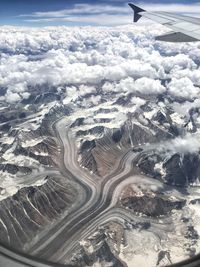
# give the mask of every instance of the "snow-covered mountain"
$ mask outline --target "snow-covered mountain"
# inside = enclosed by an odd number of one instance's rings
[[[116,28],[99,28],[91,27],[69,28],[65,27],[34,29],[7,27],[0,28],[0,164],[0,241],[12,247],[51,261],[71,264],[75,266],[129,266],[138,265],[145,266],[144,258],[149,260],[149,266],[164,266],[192,256],[200,251],[199,229],[200,209],[199,202],[200,156],[200,78],[199,60],[200,50],[199,43],[187,44],[173,44],[154,42],[154,36],[166,30],[158,26],[137,26],[130,25]]]

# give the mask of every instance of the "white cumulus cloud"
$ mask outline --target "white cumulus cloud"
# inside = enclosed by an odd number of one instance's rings
[[[168,85],[169,93],[174,96],[181,98],[188,99],[193,99],[199,96],[200,90],[198,87],[194,86],[192,82],[188,77],[184,77],[179,79],[173,78],[171,82]]]
[[[188,153],[198,153],[200,149],[200,135],[198,134],[187,134],[186,136],[182,137],[178,137],[170,141],[164,142],[164,143],[160,145],[159,149],[160,149],[163,151],[169,151],[173,153],[187,154]]]

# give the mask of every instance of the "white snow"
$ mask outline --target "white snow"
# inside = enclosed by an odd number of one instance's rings
[[[176,111],[174,114],[173,112],[170,116],[173,122],[179,125],[183,125],[185,121],[182,115],[177,113]]]
[[[154,170],[159,172],[163,177],[166,173],[165,169],[163,168],[163,164],[161,161],[160,163],[156,163],[154,169]]]

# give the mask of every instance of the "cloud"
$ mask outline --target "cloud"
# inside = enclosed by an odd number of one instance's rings
[[[127,14],[129,10],[130,12],[128,5],[126,4],[118,6],[114,5],[102,4],[76,4],[71,8],[69,8],[55,11],[39,12],[35,12],[31,14],[27,14],[21,15],[19,16],[24,17],[28,16],[35,17],[62,17],[70,15],[79,14],[77,15],[84,14],[100,14],[104,13],[106,14],[121,13]]]
[[[140,5],[140,3],[136,4],[139,6],[142,6],[143,9],[156,12],[161,11],[177,13],[190,13],[188,14],[195,13],[200,13],[200,3],[185,4],[179,3],[159,3],[142,3],[142,1]]]
[[[127,15],[131,13],[131,12],[127,4],[120,6],[104,4],[105,5],[95,4],[76,4],[71,8],[66,9],[44,12],[35,12],[31,14],[24,14],[19,17],[25,17],[24,21],[33,23],[34,22],[38,23],[44,22],[42,23],[55,22],[80,22],[89,24],[100,25],[116,25],[127,24],[132,22],[132,17]]]
[[[17,93],[11,91],[7,91],[6,96],[5,94],[5,99],[8,103],[12,103],[19,102],[21,99],[20,95]]]
[[[150,94],[154,94],[156,95],[165,92],[166,88],[163,86],[162,86],[160,81],[159,80],[155,80],[145,77],[144,77],[137,80],[136,79],[135,86],[140,93],[148,95]]]
[[[200,107],[200,99],[198,98],[193,101],[185,101],[185,102],[181,104],[176,102],[173,102],[171,105],[172,109],[179,114],[184,117],[185,116],[189,117],[189,112],[191,109],[195,109],[195,108],[199,109]]]
[[[133,78],[129,77],[121,80],[120,83],[115,86],[116,89],[113,88],[113,90],[117,90],[119,92],[136,92],[145,95],[155,94],[156,95],[165,92],[166,88],[163,86],[162,86],[160,81],[159,80],[155,80],[151,78],[145,77],[140,78],[135,81]],[[146,73],[146,76],[148,76],[148,73]]]
[[[159,146],[159,150],[164,151],[168,151],[174,154],[177,153],[183,154],[192,153],[198,153],[200,149],[200,135],[198,134],[187,134],[186,136],[182,137],[178,137],[170,141],[165,142]]]
[[[170,44],[155,42],[154,35],[163,32],[163,27],[159,25],[152,26],[135,26],[133,25],[113,28],[85,27],[50,27],[38,29],[31,28],[29,29],[21,27],[0,27],[0,49],[2,52],[0,60],[0,86],[7,89],[3,99],[10,103],[18,102],[30,96],[31,92],[35,86],[43,86],[47,84],[50,86],[66,88],[64,103],[72,102],[80,97],[83,98],[87,94],[95,95],[100,87],[104,93],[112,92],[116,94],[123,92],[126,94],[131,92],[135,94],[141,93],[146,95],[151,94],[155,95],[167,92],[174,100],[182,98],[192,100],[199,97],[199,71],[197,59],[193,52],[194,50],[196,55],[200,54],[198,44]],[[167,80],[169,84],[161,82]],[[93,102],[99,102],[93,98]]]
[[[72,101],[73,103],[78,97],[78,92],[76,87],[74,86],[70,87],[67,87],[66,90],[66,96],[63,100],[63,104],[67,105],[68,104]]]
[[[138,97],[132,97],[131,102],[135,105],[139,107],[145,104],[147,102],[143,99]]]
[[[176,55],[163,58],[162,65],[164,67],[165,71],[174,73],[174,71],[176,75],[177,71],[179,71],[185,69],[190,69],[194,70],[196,67],[196,66],[195,62],[191,59],[189,55],[181,53],[180,53]]]
[[[96,96],[92,95],[91,97],[86,100],[84,98],[85,102],[84,106],[86,106],[86,107],[91,105],[92,106],[97,106],[101,101],[101,96],[99,95]]]
[[[83,17],[78,16],[58,17],[45,18],[31,19],[25,19],[24,22],[35,23],[56,23],[54,22],[65,23],[69,22],[78,23],[82,23],[92,25],[111,26],[122,25],[131,24],[132,22],[132,17],[126,15],[122,16],[122,15],[118,17],[119,16],[114,15],[104,14],[100,14],[97,18],[96,14],[95,16],[86,16],[88,17],[82,16]]]
[[[199,86],[200,86],[200,78],[199,80],[200,74],[200,69],[194,68],[187,68],[183,69],[177,69],[172,75],[174,78],[179,79],[186,77],[187,77],[191,80],[194,85]]]
[[[182,99],[183,98],[187,100],[188,98],[189,100],[192,99],[196,98],[199,96],[200,90],[199,88],[194,86],[192,82],[188,77],[184,77],[179,79],[173,78],[171,82],[168,85],[169,94],[171,94],[171,95]]]
[[[96,93],[96,88],[93,86],[81,85],[79,88],[79,95],[82,96],[86,96],[84,95],[88,94]]]
[[[60,10],[41,12],[36,12],[29,14],[25,14],[19,15],[27,22],[35,23],[64,22],[71,22],[91,24],[98,25],[120,25],[125,24],[132,23],[132,12],[127,3],[118,5],[110,4],[75,4],[72,7]],[[176,3],[174,4],[170,4],[160,3],[162,4],[154,3],[136,3],[146,10],[153,11],[164,11],[171,12],[190,13],[200,14],[200,4],[196,3],[191,5],[185,4],[180,4]]]

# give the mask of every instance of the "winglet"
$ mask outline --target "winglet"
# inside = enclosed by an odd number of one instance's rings
[[[145,12],[145,10],[131,3],[128,3],[129,6],[133,9],[134,13],[134,22],[136,22],[143,16],[138,13],[142,12]]]

